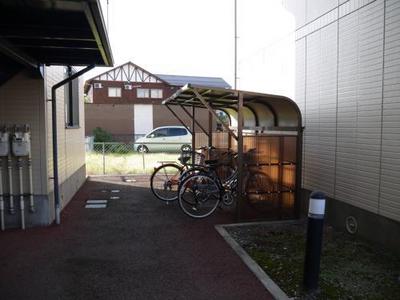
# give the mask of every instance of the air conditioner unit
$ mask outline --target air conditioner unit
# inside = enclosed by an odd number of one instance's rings
[[[102,84],[100,83],[94,83],[94,88],[98,89],[96,88],[102,88]]]
[[[125,90],[132,90],[132,85],[130,84],[125,84],[124,87]]]

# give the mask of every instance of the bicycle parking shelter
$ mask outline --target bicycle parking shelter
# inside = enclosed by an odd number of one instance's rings
[[[303,128],[300,110],[294,101],[286,97],[238,90],[217,88],[187,84],[163,102],[180,123],[192,133],[192,150],[205,144],[221,149],[229,149],[238,153],[237,166],[239,174],[238,195],[238,201],[236,211],[236,220],[263,219],[287,219],[298,218],[300,214],[301,187],[302,145]],[[247,190],[243,183],[244,171],[253,170],[264,173],[269,179],[260,190]],[[208,128],[204,128],[196,119],[196,111],[200,109],[208,110]],[[190,127],[185,123],[173,107],[180,107],[182,111],[190,117],[191,121]],[[224,111],[229,117],[229,125],[224,122],[216,111]],[[224,130],[218,133],[215,129],[214,123],[220,123]],[[246,155],[250,149],[255,149],[252,155]]]

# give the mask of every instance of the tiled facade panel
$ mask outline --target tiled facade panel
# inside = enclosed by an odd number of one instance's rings
[[[330,25],[322,30],[314,33],[307,37],[307,52],[306,83],[305,124],[306,129],[304,137],[304,165],[305,163],[303,183],[305,188],[312,190],[319,188],[324,190],[328,195],[333,196],[334,186],[335,145],[336,123],[336,66],[337,68],[336,26]]]
[[[339,21],[339,59],[338,82],[338,125],[337,148],[336,183],[335,198],[374,212],[378,212],[380,173],[381,113],[382,93],[383,29],[383,1],[378,1],[345,17]]]
[[[400,220],[400,36],[400,0],[366,0],[352,1],[339,1],[339,17],[330,24],[322,21],[327,15],[315,20],[312,28],[307,25],[296,32],[296,100],[303,113],[303,123],[306,127],[304,139],[304,153],[303,186],[309,190],[319,189],[339,200],[395,220]],[[332,177],[330,170],[335,170]]]
[[[396,0],[386,0],[385,33],[384,79],[383,109],[382,122],[382,142],[381,165],[381,180],[379,210],[380,214],[393,219],[400,220],[400,1]]]
[[[46,143],[44,139],[45,126],[44,121],[44,109],[45,105],[44,94],[44,84],[42,79],[38,78],[34,78],[28,73],[21,72],[2,85],[0,88],[0,125],[5,124],[9,126],[16,124],[20,125],[27,124],[31,126],[32,167],[33,173],[33,191],[35,195],[47,195],[46,153],[45,148]],[[14,167],[13,170],[14,194],[19,194],[19,187],[18,174],[16,169],[14,159],[13,163]],[[27,192],[28,184],[27,179],[24,183],[24,191]],[[7,163],[3,161],[3,167],[7,167]],[[4,183],[5,181],[5,170],[3,169]],[[5,186],[5,192],[8,192],[8,186]]]
[[[315,19],[321,15],[326,13],[330,10],[338,6],[338,0],[322,0],[324,1],[318,0],[306,0],[306,22],[309,22]]]

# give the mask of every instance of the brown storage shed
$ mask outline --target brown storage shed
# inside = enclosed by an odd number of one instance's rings
[[[302,134],[303,130],[300,111],[296,103],[287,97],[236,90],[197,86],[187,84],[168,99],[163,102],[181,123],[190,130],[199,125],[196,121],[196,110],[209,110],[209,124],[208,128],[201,127],[202,133],[196,133],[192,129],[193,138],[192,144],[193,148],[207,145],[222,149],[229,149],[238,153],[237,166],[239,172],[238,203],[236,211],[238,220],[261,219],[286,219],[297,218],[300,213],[300,204],[302,144]],[[192,120],[192,125],[185,124],[178,114],[174,113],[173,105],[183,107]],[[212,130],[212,118],[219,123],[223,129],[220,133]],[[217,111],[224,111],[229,117],[229,124],[223,121]]]

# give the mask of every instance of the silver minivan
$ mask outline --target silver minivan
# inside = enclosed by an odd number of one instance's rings
[[[191,150],[192,134],[183,126],[162,126],[154,129],[144,137],[140,138],[135,141],[135,149],[139,152],[177,152],[183,150]]]

